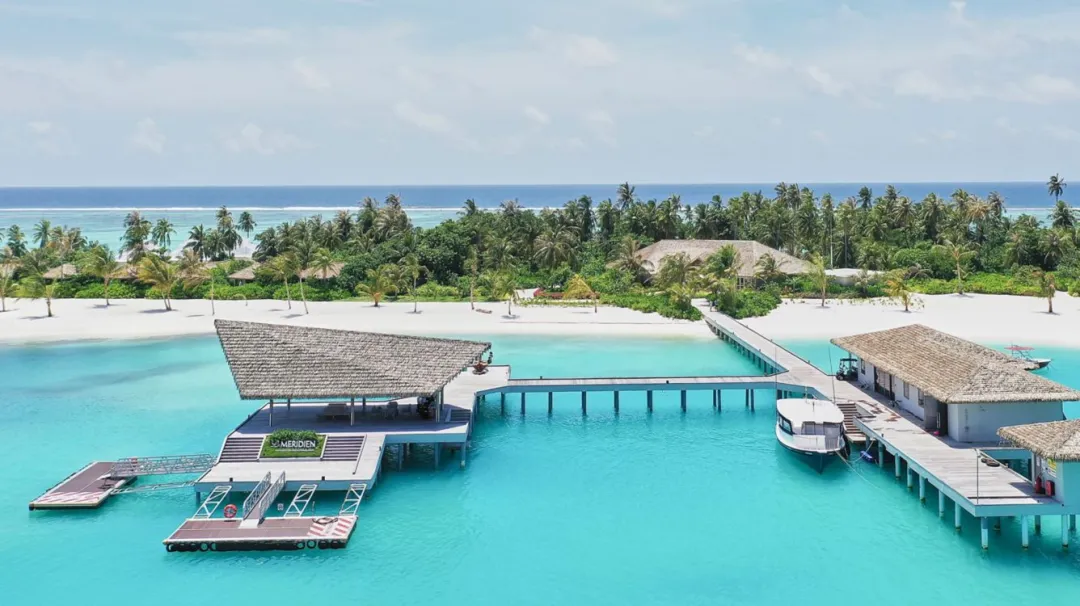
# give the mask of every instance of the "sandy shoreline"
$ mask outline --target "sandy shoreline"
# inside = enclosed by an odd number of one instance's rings
[[[0,314],[0,344],[22,344],[89,340],[144,339],[213,334],[213,318],[219,318],[405,334],[459,336],[530,335],[714,339],[702,322],[679,321],[619,308],[603,307],[595,314],[591,308],[515,307],[516,318],[505,318],[506,306],[489,302],[477,306],[491,311],[490,315],[470,310],[468,303],[420,303],[420,314],[412,314],[412,303],[388,303],[377,309],[365,302],[311,302],[306,316],[301,304],[294,302],[291,311],[285,301],[217,302],[217,316],[211,316],[208,300],[175,301],[173,312],[165,312],[160,301],[119,299],[106,309],[100,300],[55,300],[53,318],[46,318],[43,301],[8,301],[10,311]],[[828,301],[824,310],[813,300],[787,301],[767,317],[746,319],[744,323],[765,335],[780,340],[817,340],[917,323],[921,323],[965,338],[988,344],[1012,343],[1080,347],[1080,300],[1061,293],[1055,298],[1055,315],[1046,314],[1046,300],[1028,297],[985,295],[946,295],[922,297],[923,306],[906,314],[898,306],[882,301]]]

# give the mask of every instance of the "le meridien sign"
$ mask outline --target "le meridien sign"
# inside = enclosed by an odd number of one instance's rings
[[[303,440],[275,440],[271,442],[271,446],[275,449],[280,450],[313,450],[317,448],[317,440],[305,439]]]

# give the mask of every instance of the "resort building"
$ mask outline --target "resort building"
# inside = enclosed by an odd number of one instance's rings
[[[227,276],[231,280],[240,284],[256,280],[256,276],[255,272],[259,268],[261,264],[257,262],[253,262],[252,264]]]
[[[1031,452],[1030,467],[1033,481],[1042,492],[1063,504],[1080,504],[1080,420],[1067,420],[1007,427],[1003,428],[998,432],[1000,437],[1018,447],[1026,449]],[[1075,518],[1069,524],[1075,529]]]
[[[759,261],[768,254],[776,261],[778,271],[790,275],[804,274],[810,270],[810,263],[755,241],[747,240],[660,240],[638,251],[638,256],[646,270],[653,274],[658,272],[665,258],[679,254],[686,254],[693,264],[703,264],[713,254],[725,246],[733,246],[738,254],[737,276],[740,282],[754,281]]]
[[[832,343],[856,357],[857,383],[866,390],[881,394],[899,408],[919,420],[927,431],[943,434],[958,442],[975,443],[998,442],[998,430],[1006,426],[1057,421],[1064,419],[1062,402],[1080,400],[1080,392],[1032,373],[1036,366],[1035,362],[1017,358],[918,324],[904,327],[833,339]]]

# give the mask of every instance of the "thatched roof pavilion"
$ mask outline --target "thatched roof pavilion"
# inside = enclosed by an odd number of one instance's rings
[[[733,246],[739,255],[739,261],[737,271],[738,277],[746,279],[755,277],[757,264],[764,255],[770,255],[774,258],[781,273],[792,275],[807,273],[812,267],[808,262],[755,241],[749,240],[661,240],[639,250],[637,254],[643,265],[650,273],[656,273],[660,268],[664,258],[681,253],[686,254],[693,264],[702,264],[713,254],[723,247],[729,245]]]
[[[467,367],[477,361],[492,346],[485,342],[406,336],[260,323],[215,320],[217,333],[242,399],[298,399],[425,396],[435,394]]]
[[[1040,457],[1057,461],[1080,461],[1080,419],[1069,420],[1004,427],[998,430],[998,435],[1016,445],[1029,450]]]
[[[68,263],[64,263],[45,272],[42,276],[44,279],[51,280],[55,280],[72,277],[79,275],[78,269],[74,264]]]
[[[256,280],[255,272],[261,264],[256,261],[247,267],[239,270],[229,275],[227,279],[246,282]]]
[[[833,339],[832,343],[882,370],[911,384],[941,402],[949,404],[1023,402],[1048,402],[1080,400],[1080,392],[1030,372],[1035,364],[918,324],[898,328]]]
[[[325,273],[321,270],[310,268],[301,272],[302,275],[305,280],[316,279],[329,279],[338,277],[346,264],[343,262],[334,262],[330,267],[326,269]]]

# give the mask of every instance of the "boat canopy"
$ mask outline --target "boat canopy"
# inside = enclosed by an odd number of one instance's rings
[[[795,426],[800,426],[806,423],[826,424],[824,423],[839,424],[844,423],[844,414],[832,401],[807,398],[790,398],[777,401],[777,412]]]

